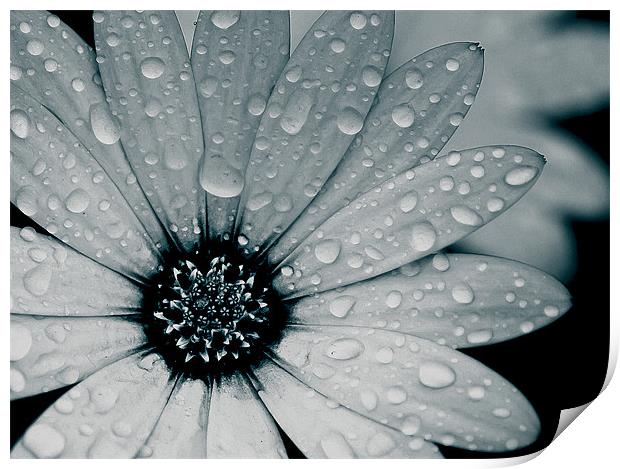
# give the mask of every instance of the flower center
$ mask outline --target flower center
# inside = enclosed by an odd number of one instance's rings
[[[152,305],[145,313],[147,317],[147,333],[158,349],[176,370],[199,375],[213,371],[239,366],[258,355],[261,346],[272,341],[277,327],[273,327],[275,313],[274,308],[276,299],[263,276],[251,270],[241,262],[234,262],[229,254],[212,257],[207,263],[199,264],[200,256],[197,252],[195,258],[178,260],[167,267],[158,279]]]

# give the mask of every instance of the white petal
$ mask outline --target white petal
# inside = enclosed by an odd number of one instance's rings
[[[206,147],[200,178],[202,187],[207,191],[208,224],[211,238],[229,237],[234,227],[235,217],[240,195],[244,186],[245,172],[257,129],[271,91],[289,57],[289,15],[287,11],[202,11],[199,16],[193,40],[191,61],[198,92],[198,100],[202,117],[202,124]]]
[[[11,200],[21,211],[62,241],[94,260],[116,271],[140,280],[150,277],[155,272],[160,261],[159,248],[144,230],[144,227],[122,195],[97,162],[68,129],[50,112],[16,87],[11,86]]]
[[[483,52],[476,44],[462,42],[444,45],[430,50],[404,64],[385,79],[379,89],[377,99],[368,115],[365,126],[319,194],[302,214],[269,252],[269,262],[276,265],[319,225],[357,196],[389,178],[435,157],[456,130],[460,121],[467,113],[477,93],[483,72]]]
[[[207,420],[209,396],[209,387],[201,380],[190,380],[178,379],[173,392],[147,441],[139,453],[139,457],[162,458],[205,458],[207,446]]]
[[[284,262],[287,268],[281,268],[273,284],[281,294],[296,297],[334,288],[375,276],[432,253],[458,240],[494,218],[513,204],[533,185],[544,164],[543,158],[532,150],[514,146],[494,146],[454,152],[404,172],[366,192],[336,213],[300,244]]]
[[[442,458],[436,446],[420,437],[403,433],[364,417],[330,400],[313,390],[272,362],[266,362],[253,370],[257,381],[258,394],[281,427],[307,458]]]
[[[223,376],[217,379],[213,387],[209,409],[207,442],[207,457],[212,458],[286,458],[286,452],[275,423],[253,388],[246,378],[239,374],[234,374],[230,376]]]
[[[118,188],[138,217],[151,237],[166,248],[167,237],[136,179],[119,142],[117,123],[111,115],[107,104],[93,50],[75,33],[55,16],[45,11],[13,11],[11,13],[11,79],[14,84],[49,109],[78,139],[87,149]],[[28,52],[28,45],[37,40],[43,45],[43,52],[35,56]]]
[[[12,458],[129,458],[135,456],[152,430],[165,405],[174,385],[167,368],[159,356],[152,354],[145,357],[133,355],[104,368],[67,392],[32,425],[10,453]]]
[[[274,360],[297,378],[327,397],[367,417],[406,433],[417,434],[438,443],[475,450],[500,452],[524,446],[534,441],[538,434],[540,425],[536,414],[530,404],[518,390],[496,373],[469,357],[451,349],[420,338],[388,331],[355,327],[299,327],[287,327],[282,341],[274,348]]]
[[[142,327],[123,318],[66,318],[25,316],[11,314],[11,399],[26,397],[76,383],[107,365],[133,353],[146,342]]]
[[[362,129],[364,120],[375,97],[389,54],[393,31],[393,12],[364,12],[365,23],[352,25],[352,12],[333,11],[322,14],[293,53],[271,96],[259,127],[247,170],[246,183],[239,207],[238,230],[247,241],[243,243],[250,254],[268,246],[291,224],[316,194],[338,163],[356,134]],[[373,78],[364,80],[370,74]]]
[[[11,227],[11,312],[20,314],[74,316],[101,316],[137,313],[141,302],[142,295],[139,287],[125,277],[91,260],[51,237],[38,234],[31,228],[20,228]]]
[[[205,196],[198,183],[198,169],[203,150],[203,141],[195,85],[184,40],[174,11],[147,12],[110,11],[94,13],[98,62],[105,90],[112,110],[120,125],[120,137],[132,167],[152,206],[171,235],[184,250],[191,251],[197,248],[203,238],[206,224]]]
[[[347,326],[360,326],[390,330],[413,335],[453,347],[466,347],[490,344],[514,338],[542,327],[561,316],[570,306],[570,294],[558,281],[538,270],[521,263],[494,257],[463,254],[445,254],[441,253],[412,263],[378,277],[337,289],[302,298],[290,305],[288,322],[295,324]]]

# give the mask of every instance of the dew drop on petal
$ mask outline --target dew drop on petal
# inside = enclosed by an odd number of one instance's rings
[[[240,11],[217,11],[211,14],[210,19],[213,24],[220,29],[225,30],[237,23],[240,17]]]
[[[350,16],[349,18],[351,26],[355,29],[359,30],[363,29],[366,25],[367,23],[367,19],[365,15],[363,13],[359,12],[353,12]]]
[[[430,388],[439,389],[447,387],[453,384],[456,379],[456,375],[453,369],[445,364],[433,361],[428,361],[421,364],[418,373],[418,378],[422,384]]]
[[[464,205],[459,205],[451,208],[450,211],[452,218],[459,223],[464,225],[471,226],[479,226],[484,222],[481,216],[477,212],[470,208]]]
[[[366,410],[371,411],[377,408],[378,402],[378,398],[376,394],[371,390],[365,390],[360,392],[360,401]]]
[[[329,305],[329,310],[332,315],[339,318],[343,318],[348,314],[355,304],[356,300],[355,297],[348,295],[345,295],[334,298]]]
[[[165,63],[160,58],[156,57],[146,57],[140,64],[140,68],[143,76],[149,79],[156,79],[160,77],[164,72],[165,68]]]
[[[22,139],[26,139],[30,131],[30,120],[26,112],[20,109],[14,109],[10,111],[10,129],[14,135]]]
[[[29,450],[32,454],[39,458],[56,458],[61,454],[65,447],[65,437],[57,430],[48,424],[42,423],[36,423],[29,428],[22,439],[25,448]]]
[[[229,164],[226,159],[218,155],[210,157],[206,157],[200,172],[200,183],[203,189],[209,193],[216,196],[226,198],[235,197],[242,193],[244,185],[244,177],[241,171]]]
[[[375,67],[370,65],[363,68],[362,73],[362,79],[365,85],[369,87],[375,87],[379,85],[381,81],[382,76],[380,71]]]
[[[331,432],[320,440],[320,446],[326,456],[331,459],[355,459],[355,454],[353,450],[342,434],[335,432]]]
[[[337,126],[339,130],[343,133],[347,135],[355,135],[362,129],[363,125],[363,119],[361,115],[358,111],[351,107],[346,107],[337,115]]]
[[[469,304],[473,302],[474,298],[474,294],[470,286],[463,282],[457,284],[452,288],[451,293],[453,298],[457,303],[462,304]]]
[[[341,248],[341,244],[339,240],[335,239],[327,239],[319,242],[315,245],[314,252],[315,256],[320,263],[327,264],[331,264],[336,261],[340,253]]]
[[[90,198],[87,192],[81,188],[77,188],[70,193],[65,200],[65,205],[68,210],[73,213],[81,213],[85,211],[88,207],[90,203]]]
[[[475,331],[469,333],[466,338],[469,344],[483,344],[487,343],[492,339],[493,335],[492,330],[488,329],[481,330]]]
[[[25,357],[30,350],[32,343],[32,336],[28,328],[16,322],[11,321],[10,326],[10,361],[16,361]]]
[[[329,357],[336,360],[349,360],[357,357],[363,353],[365,347],[360,341],[350,338],[341,338],[333,341],[327,348],[325,354]]]
[[[389,403],[397,405],[402,403],[406,401],[408,396],[406,390],[401,386],[393,386],[387,389],[386,397]]]
[[[411,245],[417,252],[424,252],[430,250],[435,243],[437,235],[433,226],[427,222],[421,222],[414,225],[411,230]]]
[[[46,293],[49,288],[52,276],[52,268],[47,264],[40,264],[25,273],[23,280],[25,289],[34,296],[40,296]]]
[[[414,89],[418,89],[423,86],[424,82],[423,76],[421,72],[416,69],[411,69],[406,72],[405,79],[406,84],[409,88]]]
[[[405,213],[412,211],[416,206],[418,202],[418,194],[414,191],[410,191],[401,198],[399,204],[400,209]]]
[[[457,71],[460,67],[460,62],[453,58],[451,58],[447,60],[445,65],[447,70],[453,72]]]
[[[409,436],[415,435],[419,430],[421,426],[421,419],[416,415],[409,415],[404,418],[401,424],[400,429],[403,434]]]
[[[530,166],[521,166],[511,170],[506,174],[504,179],[507,184],[511,186],[520,186],[525,184],[531,181],[538,173],[538,169],[534,167]]]
[[[374,435],[369,439],[366,445],[366,450],[368,454],[371,458],[377,458],[385,455],[392,451],[397,445],[389,434],[381,432]]]
[[[38,39],[33,39],[29,41],[28,41],[26,45],[26,49],[31,55],[36,56],[42,54],[45,48],[43,42]]]
[[[90,115],[91,127],[96,138],[102,143],[107,145],[111,145],[117,142],[120,137],[120,128],[116,120],[109,111],[105,103],[95,103],[90,108]]]
[[[391,114],[393,122],[399,127],[403,128],[407,128],[411,126],[415,119],[415,114],[413,108],[408,104],[402,104],[394,107]]]

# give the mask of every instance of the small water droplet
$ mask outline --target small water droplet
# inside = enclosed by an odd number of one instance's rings
[[[538,173],[538,169],[534,167],[528,166],[521,166],[511,170],[506,174],[504,179],[507,184],[511,186],[520,186],[526,184],[532,180]]]
[[[143,76],[149,79],[156,79],[160,77],[164,72],[165,68],[165,64],[161,58],[155,57],[148,57],[143,59],[140,65],[140,68]]]
[[[336,317],[341,318],[347,316],[355,304],[356,298],[352,296],[348,295],[343,295],[333,299],[329,305],[329,310],[332,315]]]
[[[418,371],[418,377],[421,383],[429,388],[438,389],[447,387],[453,384],[456,379],[456,374],[452,368],[445,364],[433,361],[429,361],[422,363]]]
[[[340,253],[341,248],[341,244],[339,240],[335,239],[328,239],[321,241],[315,245],[314,252],[315,256],[319,262],[326,264],[331,264],[335,262]]]

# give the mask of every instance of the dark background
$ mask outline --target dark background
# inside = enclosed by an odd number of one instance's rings
[[[491,346],[466,349],[466,353],[493,369],[510,381],[528,398],[538,413],[542,426],[540,437],[531,446],[501,455],[506,457],[528,454],[546,447],[555,434],[561,410],[582,405],[596,398],[602,387],[606,373],[609,350],[609,220],[588,223],[574,218],[571,222],[577,241],[578,270],[574,278],[567,286],[573,296],[573,306],[571,310],[549,326],[520,338]],[[609,166],[610,140],[609,101],[602,103],[598,111],[587,115],[549,116],[549,123],[571,132],[588,144],[605,163]],[[19,439],[30,424],[68,388],[57,390],[12,402],[10,418],[11,446]],[[94,47],[91,11],[53,11],[66,23]],[[586,21],[596,27],[609,28],[609,11],[604,11],[566,12],[565,26]],[[473,452],[465,450],[440,446],[444,457],[469,458],[498,457],[493,453]],[[11,204],[10,219],[13,226],[32,226],[45,233]],[[290,457],[303,457],[302,453],[283,435]]]

